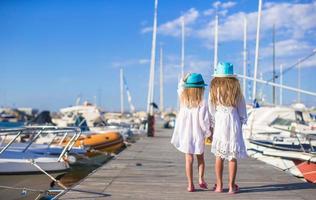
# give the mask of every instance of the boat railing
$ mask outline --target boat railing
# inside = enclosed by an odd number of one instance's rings
[[[301,136],[301,138],[305,138],[305,140],[307,140],[311,150],[312,150],[313,153],[315,150],[312,144],[313,137],[311,137],[307,134],[304,134],[304,133],[293,130],[290,130],[278,127],[274,127],[274,128],[279,130],[282,131],[288,132],[294,135],[298,142],[302,151],[305,153],[307,152],[307,151],[304,146],[300,138]]]
[[[22,152],[26,152],[33,143],[37,140],[39,136],[45,134],[49,134],[49,133],[54,135],[53,139],[49,142],[48,146],[49,148],[51,144],[53,144],[54,139],[59,135],[63,135],[62,140],[61,138],[60,144],[62,144],[65,140],[67,136],[71,134],[72,135],[71,139],[67,142],[63,149],[58,158],[58,161],[62,161],[61,160],[73,147],[76,141],[80,136],[81,134],[81,130],[77,127],[64,127],[64,128],[53,126],[24,126],[26,127],[11,129],[0,129],[0,136],[4,136],[5,138],[9,135],[16,135],[0,150],[0,155],[10,147],[17,139],[19,137],[24,134],[30,134],[34,135],[23,150],[22,151]],[[2,146],[2,143],[6,140],[4,139],[0,142],[0,146]]]

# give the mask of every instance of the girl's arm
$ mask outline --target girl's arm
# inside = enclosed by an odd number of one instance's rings
[[[210,115],[211,128],[213,129],[215,124],[215,114],[216,110],[214,104],[212,104],[210,97],[210,96],[209,94],[208,101],[208,108]]]
[[[237,108],[238,113],[240,118],[240,120],[242,124],[246,124],[247,122],[247,114],[246,105],[244,97],[242,97],[238,103]]]
[[[211,124],[210,115],[209,111],[206,104],[202,103],[204,104],[199,111],[199,123],[201,128],[205,134],[205,138],[210,137],[212,134]]]

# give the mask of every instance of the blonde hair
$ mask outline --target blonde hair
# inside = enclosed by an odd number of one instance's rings
[[[237,78],[231,77],[215,77],[211,82],[210,96],[210,100],[213,105],[220,105],[236,107],[238,103],[238,101],[242,98],[242,94],[239,81]]]
[[[204,87],[201,87],[197,88],[185,88],[182,93],[180,98],[181,100],[181,104],[182,104],[189,108],[193,108],[198,107],[201,103],[203,99],[204,93]]]

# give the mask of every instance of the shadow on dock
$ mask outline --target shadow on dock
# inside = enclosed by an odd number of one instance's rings
[[[68,197],[67,199],[78,199],[79,196],[82,199],[91,199],[107,197],[111,197],[112,195],[106,193],[98,192],[94,192],[90,190],[74,189],[70,189],[66,192],[71,193],[76,193],[76,195],[72,197]]]
[[[316,189],[315,185],[308,183],[302,182],[297,182],[299,183],[280,184],[272,184],[257,186],[243,187],[240,189],[240,193],[247,193],[264,192],[283,191],[294,190],[314,189]]]

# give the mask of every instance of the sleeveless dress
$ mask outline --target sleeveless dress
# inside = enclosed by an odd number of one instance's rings
[[[247,157],[247,153],[243,138],[242,129],[242,125],[247,123],[247,115],[246,106],[244,98],[241,98],[236,107],[229,107],[221,105],[213,105],[209,99],[208,103],[211,116],[211,124],[214,130],[211,151],[215,156],[219,156],[223,159],[229,160],[243,158]]]

